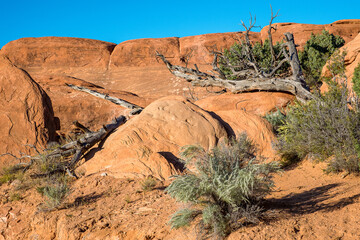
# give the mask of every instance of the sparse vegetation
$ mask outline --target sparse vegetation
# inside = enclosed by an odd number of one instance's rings
[[[207,234],[217,238],[223,238],[233,230],[247,223],[256,223],[261,214],[261,209],[259,205],[260,200],[270,192],[273,185],[270,174],[279,170],[276,163],[259,163],[259,159],[254,156],[255,149],[254,145],[250,142],[245,134],[241,134],[237,139],[232,139],[222,143],[210,151],[207,151],[201,147],[197,146],[190,146],[184,147],[181,155],[186,162],[189,173],[184,175],[175,176],[175,180],[170,184],[166,190],[168,194],[177,200],[186,203],[190,203],[190,206],[175,213],[172,217],[170,221],[172,228],[184,227],[201,215],[201,219],[198,223]]]
[[[154,189],[157,183],[155,179],[153,177],[149,176],[148,177],[144,179],[141,183],[142,189],[144,192],[151,191]]]
[[[343,171],[352,172],[359,172],[360,142],[360,117],[359,100],[354,98],[349,102],[349,95],[344,72],[344,60],[345,53],[341,54],[338,52],[333,55],[328,68],[335,77],[327,81],[329,87],[329,91],[323,94],[319,94],[312,100],[304,104],[297,103],[291,107],[287,115],[284,125],[279,128],[280,136],[280,153],[286,157],[288,162],[291,156],[301,159],[308,155],[320,161],[329,160],[328,171],[335,172]]]
[[[23,199],[23,198],[19,193],[15,192],[14,192],[10,194],[9,201],[12,201],[10,202],[14,201],[18,201]]]
[[[316,35],[312,34],[310,38],[306,43],[303,51],[299,51],[299,57],[301,64],[302,69],[305,76],[306,82],[310,88],[315,89],[321,86],[322,81],[321,78],[321,73],[322,69],[327,61],[330,57],[335,51],[337,49],[343,46],[345,42],[342,37],[331,34],[327,31],[323,30],[321,34]]]
[[[23,167],[16,165],[15,166],[5,167],[2,169],[0,177],[0,185],[6,183],[14,181],[15,179],[22,180],[24,176],[23,169]]]
[[[38,187],[37,186],[37,191],[45,197],[46,197],[45,203],[47,208],[50,210],[54,209],[60,206],[64,199],[66,198],[70,191],[70,188],[68,182],[68,178],[64,175],[54,175],[46,179],[46,180],[42,186]]]
[[[360,96],[360,62],[357,67],[354,70],[352,81],[353,85],[353,88],[354,92],[358,95],[356,96]]]

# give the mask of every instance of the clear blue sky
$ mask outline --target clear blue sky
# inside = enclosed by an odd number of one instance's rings
[[[107,0],[100,1],[96,0],[49,0],[45,1],[33,0],[1,0],[0,29],[0,47],[13,40],[25,37],[60,36],[75,37],[95,39],[117,43],[132,39],[143,38],[179,37],[203,34],[207,33],[230,32],[242,30],[240,23],[242,19],[247,21],[250,12],[257,17],[257,24],[263,27],[267,25],[270,17],[270,2],[274,9],[280,9],[280,16],[274,22],[288,22],[326,24],[342,19],[360,19],[360,0],[335,1],[331,0],[272,1],[232,0],[205,1],[173,0],[160,1],[124,0],[113,1]]]

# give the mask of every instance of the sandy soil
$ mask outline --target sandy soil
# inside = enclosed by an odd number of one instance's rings
[[[154,190],[146,192],[142,190],[141,180],[123,179],[116,179],[108,176],[92,175],[79,179],[73,183],[71,192],[61,210],[47,212],[41,210],[42,197],[35,190],[31,190],[21,193],[25,199],[4,203],[5,199],[10,196],[16,184],[8,185],[2,185],[0,190],[5,193],[0,206],[0,239],[150,239],[197,239],[194,227],[178,230],[171,230],[167,223],[171,214],[175,212],[181,206],[163,192],[168,183],[164,182],[159,182]],[[358,216],[360,212],[360,183],[358,177],[350,176],[343,178],[339,175],[327,175],[323,173],[321,165],[315,165],[309,161],[305,161],[297,166],[287,170],[274,178],[276,186],[273,193],[266,199],[267,217],[257,225],[243,227],[230,235],[227,239],[360,239],[360,220]]]

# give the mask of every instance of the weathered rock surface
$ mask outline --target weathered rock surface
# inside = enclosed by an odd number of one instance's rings
[[[296,44],[299,45],[300,49],[303,48],[307,41],[310,37],[312,33],[315,34],[320,34],[324,29],[335,35],[339,35],[344,38],[346,43],[352,40],[360,31],[360,19],[355,19],[353,20],[342,20],[329,24],[322,25],[310,24],[288,23],[274,23],[273,26],[276,30],[272,32],[273,40],[274,42],[278,41],[280,42],[284,37],[284,32],[289,32],[293,33]],[[262,41],[268,38],[268,25],[260,31]]]
[[[117,45],[112,53],[111,58],[110,69],[114,69],[120,66],[135,66],[140,67],[152,65],[162,64],[161,62],[157,63],[155,56],[157,51],[161,52],[170,59],[177,61],[179,60],[180,53],[179,52],[179,38],[175,37],[169,38],[161,38],[143,39],[131,40],[123,42]]]
[[[275,111],[279,108],[280,109],[287,106],[290,102],[294,100],[294,96],[286,93],[274,92],[256,92],[252,93],[233,94],[231,93],[208,97],[197,101],[196,100],[195,104],[208,111],[212,111],[216,112],[220,111],[237,110],[241,110],[258,115],[263,116],[270,112]]]
[[[52,101],[55,116],[60,119],[60,133],[68,133],[73,127],[72,123],[76,120],[95,131],[101,128],[104,124],[109,123],[116,117],[129,113],[130,110],[103,99],[91,95],[83,92],[74,90],[65,85],[68,84],[85,87],[92,90],[115,97],[119,98],[142,107],[146,107],[151,100],[145,99],[129,92],[116,90],[108,90],[96,85],[83,80],[67,76],[49,75],[33,75],[35,80],[43,87],[50,97]]]
[[[9,42],[0,50],[17,66],[27,70],[31,69],[36,70],[42,68],[82,68],[95,69],[99,71],[105,72],[109,66],[110,55],[116,44],[112,43],[89,39],[74,38],[68,37],[42,37],[38,38],[23,38]]]
[[[34,151],[27,145],[33,145],[39,148],[47,143],[48,140],[53,140],[55,136],[55,125],[53,111],[50,99],[40,86],[32,80],[32,78],[24,71],[13,65],[6,57],[1,55],[0,58],[0,131],[0,154],[11,153],[19,157],[21,152],[28,154]],[[19,161],[13,162],[14,158],[8,157],[0,157],[0,167],[11,163],[14,164]]]
[[[160,179],[166,179],[177,172],[176,163],[180,147],[191,144],[199,144],[207,149],[215,146],[219,139],[227,136],[225,128],[215,119],[208,113],[182,97],[168,97],[156,101],[151,104],[138,116],[133,118],[107,139],[101,151],[95,154],[95,156],[83,165],[87,174],[95,173],[102,169],[108,171],[113,175],[117,177],[123,177],[130,176],[134,177],[152,175]]]
[[[241,110],[228,110],[226,111],[216,111],[215,114],[220,117],[223,122],[224,127],[225,127],[230,135],[238,135],[242,133],[246,133],[249,138],[255,144],[258,155],[265,157],[267,161],[271,161],[276,159],[276,152],[271,145],[277,140],[273,132],[272,127],[265,119],[255,114]]]
[[[99,152],[82,166],[86,171],[87,175],[101,171],[108,171],[112,175],[119,177],[152,175],[160,179],[166,179],[173,174],[177,172],[176,165],[181,146],[197,144],[202,146],[206,149],[214,147],[220,139],[246,132],[249,137],[257,146],[259,154],[272,159],[275,159],[275,153],[272,147],[272,142],[276,140],[269,124],[263,118],[252,113],[241,110],[225,110],[209,113],[182,97],[173,97],[161,98],[151,104],[138,116],[132,119],[108,138],[103,147],[104,149]]]

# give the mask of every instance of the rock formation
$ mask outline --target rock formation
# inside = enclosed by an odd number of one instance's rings
[[[7,57],[1,55],[0,58],[0,129],[0,154],[10,153],[20,158],[21,153],[28,154],[34,154],[33,148],[26,145],[33,145],[38,148],[44,147],[49,140],[54,140],[55,134],[55,122],[51,102],[48,96],[36,82],[24,71],[18,68],[11,63]],[[19,161],[9,156],[2,156],[0,159],[0,167],[6,165],[19,163]]]

